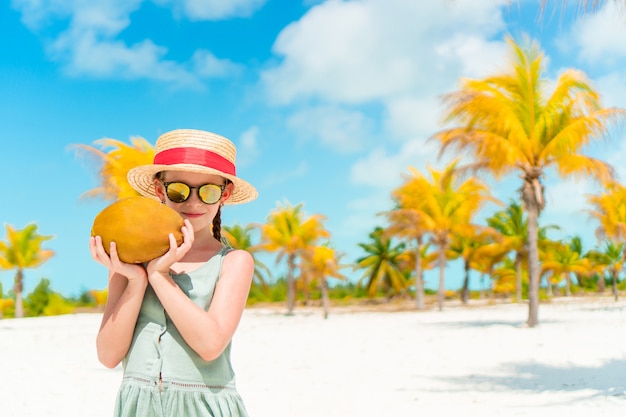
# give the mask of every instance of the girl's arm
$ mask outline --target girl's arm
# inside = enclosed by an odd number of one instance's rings
[[[169,275],[148,266],[148,279],[156,294],[185,341],[199,356],[208,361],[215,359],[220,355],[231,340],[239,323],[244,310],[253,276],[254,266],[253,257],[245,250],[235,250],[230,252],[224,257],[221,275],[216,287],[211,304],[208,311],[203,310],[191,301],[180,289]]]
[[[147,284],[147,274],[145,268],[140,265],[125,264],[119,260],[114,242],[111,245],[109,257],[104,250],[100,237],[91,237],[90,248],[93,258],[98,262],[109,268],[108,296],[100,328],[97,336],[96,343],[98,358],[103,365],[113,368],[119,364],[129,350],[132,340],[135,326]]]

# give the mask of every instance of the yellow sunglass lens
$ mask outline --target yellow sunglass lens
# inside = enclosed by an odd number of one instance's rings
[[[167,189],[167,194],[169,199],[173,202],[183,202],[187,200],[190,194],[191,189],[187,184],[181,183],[169,183]]]
[[[206,184],[199,188],[199,194],[200,198],[204,203],[209,204],[213,204],[217,202],[220,198],[222,193],[222,189],[218,186],[213,184]]]

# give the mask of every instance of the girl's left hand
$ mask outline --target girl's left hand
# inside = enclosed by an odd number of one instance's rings
[[[193,228],[189,220],[184,220],[184,225],[181,229],[183,236],[183,242],[179,247],[173,234],[169,234],[170,249],[163,255],[150,261],[147,266],[148,276],[149,278],[152,272],[158,272],[167,275],[172,265],[181,260],[190,249],[194,240],[194,233]]]

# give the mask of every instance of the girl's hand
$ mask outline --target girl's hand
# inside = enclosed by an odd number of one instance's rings
[[[178,247],[175,237],[171,232],[169,235],[170,249],[163,255],[150,261],[147,266],[148,276],[152,276],[152,272],[157,272],[165,275],[169,274],[170,267],[175,263],[181,260],[190,249],[193,243],[195,237],[192,225],[188,219],[184,220],[184,225],[181,229],[183,236],[183,243]]]
[[[92,258],[97,262],[103,265],[111,271],[127,278],[129,282],[132,281],[147,281],[147,273],[143,265],[137,264],[129,264],[121,261],[117,253],[115,242],[111,242],[109,251],[110,255],[105,252],[102,241],[100,236],[90,237],[90,250]]]

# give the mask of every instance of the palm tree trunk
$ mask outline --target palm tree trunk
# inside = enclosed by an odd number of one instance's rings
[[[485,288],[486,274],[482,273],[484,274],[481,274],[480,283],[481,283],[480,288],[479,297],[481,300],[485,298]]]
[[[287,278],[287,304],[288,310],[287,315],[293,315],[294,306],[295,304],[295,282],[294,278],[295,260],[295,255],[289,255],[287,261],[288,265]]]
[[[421,255],[421,238],[417,238],[416,259],[416,263],[415,270],[416,282],[415,287],[416,295],[415,293],[416,309],[419,310],[424,310],[424,290],[423,273]]]
[[[612,289],[615,301],[618,301],[617,279],[617,271],[614,271],[612,275]]]
[[[552,278],[549,274],[546,276],[547,294],[548,298],[553,298],[554,295],[553,290],[553,283]]]
[[[423,310],[424,308],[424,284],[423,277],[420,273],[420,275],[416,275],[416,292],[415,296],[416,308],[418,310]]]
[[[529,271],[528,301],[529,305],[529,311],[527,325],[534,328],[538,323],[539,295],[539,277],[540,279],[538,248],[538,222],[539,208],[536,200],[527,205],[528,215],[528,239],[529,249],[528,253]]]
[[[581,274],[576,274],[576,279],[579,287],[577,292],[578,292],[579,295],[582,295],[584,291],[583,284],[583,278]]]
[[[322,277],[321,280],[321,291],[322,299],[323,313],[324,319],[327,319],[329,314],[329,303],[328,284],[326,278],[327,277]]]
[[[304,295],[304,303],[307,307],[311,305],[311,297],[309,289],[309,278],[308,273],[302,273],[302,266],[301,269],[301,275],[300,279],[301,283],[301,290]]]
[[[469,285],[469,273],[470,267],[469,262],[465,262],[464,265],[464,275],[465,273],[464,279],[461,296],[461,299],[463,304],[467,304],[468,299]]]
[[[23,271],[20,269],[18,269],[15,277],[14,286],[14,290],[16,299],[15,304],[15,318],[22,318],[24,314],[23,309]]]
[[[599,293],[603,293],[606,289],[605,278],[603,274],[602,274],[598,276],[597,286],[597,290]]]
[[[540,272],[538,245],[538,218],[541,210],[544,206],[543,188],[540,180],[541,170],[536,167],[528,167],[521,190],[521,196],[526,210],[528,214],[528,227],[527,231],[528,235],[528,269],[529,274],[528,299],[529,311],[527,325],[532,328],[538,325],[539,296]]]
[[[439,279],[438,295],[437,299],[439,312],[443,310],[443,306],[445,295],[445,269],[446,259],[445,255],[446,251],[446,243],[441,243],[438,255]]]
[[[521,253],[517,253],[516,256],[515,260],[516,280],[516,301],[517,303],[521,302],[522,298],[522,280]]]

